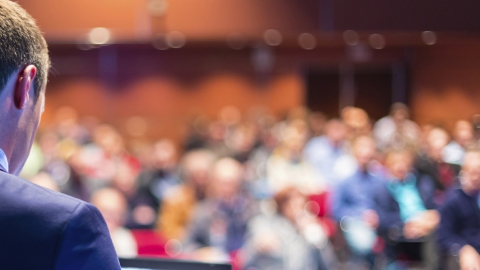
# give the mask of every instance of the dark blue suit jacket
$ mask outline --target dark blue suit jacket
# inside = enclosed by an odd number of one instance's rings
[[[444,252],[453,255],[457,255],[459,250],[465,245],[470,245],[480,252],[480,209],[477,203],[477,195],[475,196],[467,195],[462,189],[457,189],[452,197],[440,208],[441,220],[437,235],[439,245]]]
[[[56,269],[74,270],[79,269],[120,269],[119,263],[105,223],[99,211],[93,206],[89,204],[62,194],[45,189],[20,178],[0,171],[0,269]]]

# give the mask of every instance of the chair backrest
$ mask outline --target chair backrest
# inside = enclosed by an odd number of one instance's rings
[[[153,230],[132,230],[132,233],[137,243],[138,251],[138,256],[156,256],[167,257],[168,255],[165,250],[165,245],[168,240],[157,233]]]

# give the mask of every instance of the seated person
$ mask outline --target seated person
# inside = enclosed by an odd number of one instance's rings
[[[242,190],[244,175],[243,168],[239,162],[231,158],[223,158],[215,162],[212,169],[212,181],[209,186],[206,199],[198,204],[194,209],[192,213],[192,218],[187,231],[186,252],[193,251],[193,259],[212,261],[224,260],[235,253],[243,244],[248,220],[254,215],[254,208],[253,201]]]
[[[328,121],[325,127],[325,135],[313,138],[308,141],[304,148],[304,156],[307,162],[313,165],[325,179],[327,186],[331,187],[335,187],[341,179],[343,181],[344,171],[347,168],[341,168],[344,170],[338,170],[339,165],[338,165],[347,154],[348,144],[346,140],[347,132],[347,128],[343,121],[337,119],[333,119]]]
[[[205,199],[207,188],[210,184],[211,179],[209,171],[216,157],[209,150],[198,149],[187,152],[182,159],[180,167],[182,184],[178,186],[168,189],[165,193],[157,221],[157,232],[168,239],[176,239],[180,241],[185,240],[186,234],[186,229],[191,220],[193,211],[197,204]]]
[[[458,263],[451,259],[458,255],[459,262],[461,269],[480,269],[480,210],[479,206],[480,174],[480,147],[477,145],[472,148],[468,149],[464,157],[464,163],[462,169],[462,188],[455,190],[453,195],[440,210],[441,220],[438,230],[438,242],[441,250],[446,254],[451,255],[447,263],[449,264],[447,269],[458,269]]]
[[[434,242],[431,239],[431,235],[438,225],[439,219],[439,215],[435,208],[436,206],[433,200],[434,188],[434,183],[429,176],[416,173],[412,168],[413,155],[410,151],[406,149],[394,150],[387,153],[385,159],[385,166],[388,171],[385,177],[385,184],[380,186],[376,193],[375,200],[376,208],[379,218],[379,225],[377,231],[384,239],[386,243],[386,255],[390,265],[395,265],[396,269],[402,269],[399,260],[401,256],[407,256],[409,260],[417,260],[421,259],[423,263],[434,269],[437,262]],[[415,252],[412,250],[419,249]]]
[[[296,187],[286,187],[275,195],[276,208],[275,211],[265,211],[251,220],[248,224],[248,232],[246,238],[246,242],[240,253],[243,261],[243,269],[259,269],[268,270],[272,269],[295,270],[318,269],[318,270],[329,269],[337,269],[335,266],[335,257],[327,238],[317,218],[311,213],[305,211],[305,206],[307,202],[306,196],[299,191]]]
[[[112,188],[103,188],[98,190],[92,195],[91,202],[94,205],[100,210],[107,224],[116,252],[119,257],[130,258],[137,256],[137,246],[136,241],[131,231],[124,227],[126,221],[127,205],[127,200],[121,192]]]
[[[409,109],[404,103],[396,102],[390,107],[390,114],[378,120],[373,127],[373,136],[377,144],[377,148],[383,151],[392,148],[398,148],[406,145],[410,147],[416,147],[420,134],[420,129],[416,123],[410,119],[410,114]]]
[[[465,150],[474,140],[474,132],[472,124],[466,120],[459,120],[455,122],[454,127],[452,134],[453,140],[443,149],[442,154],[443,158],[447,163],[461,165],[463,164],[463,159],[465,154]]]
[[[353,154],[357,163],[358,168],[354,175],[349,177],[339,185],[333,197],[333,214],[335,219],[341,226],[346,241],[352,253],[352,263],[358,266],[362,264],[368,264],[368,268],[373,269],[375,256],[372,250],[374,246],[377,236],[375,231],[378,225],[378,216],[375,210],[375,204],[374,199],[375,191],[384,183],[381,179],[371,174],[368,170],[368,166],[375,153],[375,143],[371,137],[365,136],[360,136],[353,143]]]
[[[425,153],[421,154],[416,158],[414,168],[421,174],[427,174],[433,179],[435,186],[434,200],[437,205],[442,205],[451,192],[452,189],[458,186],[457,179],[460,169],[459,165],[446,163],[443,157],[442,152],[449,140],[448,132],[440,128],[436,127],[428,131],[426,138],[426,146]]]
[[[312,164],[307,161],[303,156],[302,151],[308,137],[307,124],[303,121],[299,120],[295,120],[286,127],[282,134],[279,144],[268,159],[266,165],[266,174],[268,186],[273,195],[287,186],[295,186],[302,192],[306,194],[319,194],[325,189],[325,183],[322,177]]]

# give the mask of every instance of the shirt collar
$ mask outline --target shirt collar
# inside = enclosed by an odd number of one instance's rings
[[[416,176],[412,173],[408,173],[403,180],[400,180],[395,178],[391,178],[389,182],[389,185],[394,188],[401,186],[416,186],[416,180],[417,182]]]
[[[3,150],[1,148],[0,151],[0,170],[5,172],[8,173],[9,171],[9,167],[8,160]]]

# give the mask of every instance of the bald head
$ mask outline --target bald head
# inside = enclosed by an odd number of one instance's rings
[[[453,137],[456,142],[463,147],[465,147],[473,141],[474,133],[473,127],[471,123],[469,121],[465,120],[459,120],[455,122],[453,133]]]
[[[461,174],[462,176],[462,188],[467,192],[475,190],[480,190],[480,148],[477,146],[475,146],[469,149],[468,148],[464,157],[464,161]]]
[[[449,135],[444,129],[435,127],[429,131],[426,140],[427,140],[428,150],[428,154],[430,158],[437,161],[441,161],[442,157],[442,151],[444,147],[448,144],[449,140]]]
[[[375,144],[374,139],[368,136],[360,136],[355,139],[353,145],[353,153],[357,161],[360,168],[364,170],[368,163],[369,162],[370,162],[374,156],[375,152]]]
[[[210,170],[215,160],[215,155],[211,151],[205,150],[194,150],[185,154],[185,155],[181,163],[181,168],[182,178],[186,182],[193,185],[198,186],[204,186],[208,184],[210,180]]]
[[[213,185],[215,192],[216,197],[228,200],[234,197],[239,191],[240,186],[243,178],[243,168],[241,164],[237,161],[231,158],[222,158],[215,163],[213,169],[212,175],[214,180]]]

